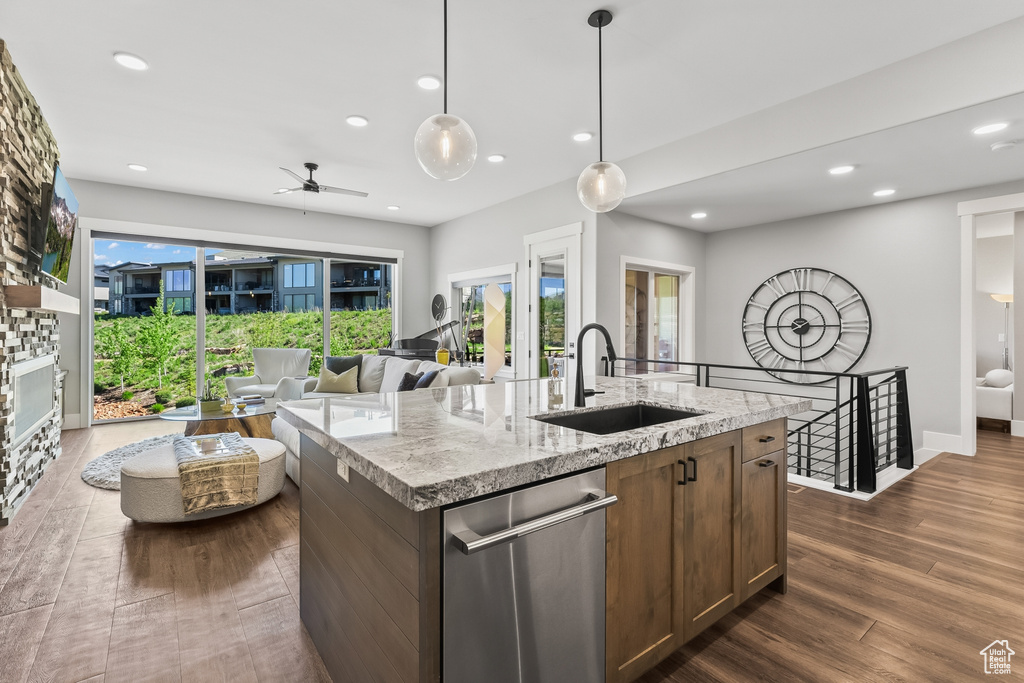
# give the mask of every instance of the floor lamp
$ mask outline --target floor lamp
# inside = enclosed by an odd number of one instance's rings
[[[1009,306],[1013,301],[1013,294],[998,294],[994,293],[990,295],[992,299],[1003,304],[1004,308],[1004,337],[1003,341],[1004,345],[1002,359],[1002,369],[1010,369],[1008,345],[1009,343]]]

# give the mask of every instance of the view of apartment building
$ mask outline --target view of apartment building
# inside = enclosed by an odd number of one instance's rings
[[[164,286],[164,308],[180,313],[194,313],[201,300],[208,313],[221,315],[275,311],[299,312],[325,309],[323,259],[288,255],[270,255],[223,250],[204,261],[204,285],[197,290],[196,263],[192,261],[157,263],[129,262],[107,268],[109,299],[106,309],[115,314],[143,315],[156,305],[162,281]],[[390,307],[392,280],[391,267],[386,264],[331,260],[328,302],[331,310],[373,310]]]

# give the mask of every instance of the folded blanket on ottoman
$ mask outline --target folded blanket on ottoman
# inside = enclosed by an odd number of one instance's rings
[[[237,433],[225,433],[194,437],[177,436],[173,442],[177,463],[185,515],[222,508],[255,504],[257,499],[259,456]],[[202,450],[201,442],[211,440],[216,441],[216,449],[207,451]]]

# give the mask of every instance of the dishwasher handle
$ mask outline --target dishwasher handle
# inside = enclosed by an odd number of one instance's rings
[[[617,497],[604,491],[592,491],[582,503],[552,513],[483,537],[468,529],[453,533],[452,543],[464,554],[469,555],[516,539],[529,534],[582,516],[589,513],[609,507],[617,502]]]

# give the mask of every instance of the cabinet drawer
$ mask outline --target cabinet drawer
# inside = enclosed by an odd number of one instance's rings
[[[742,459],[744,463],[776,451],[786,449],[786,419],[782,418],[777,420],[742,429]]]

